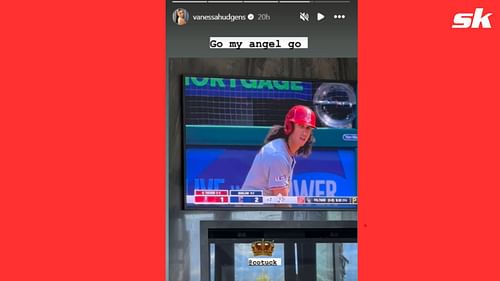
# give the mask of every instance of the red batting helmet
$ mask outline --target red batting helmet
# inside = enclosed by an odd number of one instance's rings
[[[316,115],[309,107],[301,105],[296,105],[289,110],[285,118],[284,131],[287,136],[293,132],[293,127],[292,123],[309,126],[315,128],[316,128]]]

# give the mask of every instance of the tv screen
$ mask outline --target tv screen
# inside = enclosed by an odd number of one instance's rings
[[[310,208],[333,209],[355,209],[357,205],[357,137],[356,120],[357,98],[355,81],[315,81],[292,79],[288,80],[259,78],[183,76],[184,185],[185,207],[189,209],[198,208],[260,208],[297,209]]]

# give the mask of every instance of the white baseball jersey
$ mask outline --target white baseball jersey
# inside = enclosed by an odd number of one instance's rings
[[[293,170],[295,163],[295,159],[289,154],[287,145],[285,139],[281,138],[278,138],[264,145],[255,157],[251,167],[242,186],[242,190],[263,190],[265,195],[271,195],[270,188],[281,187],[290,187],[292,179]]]

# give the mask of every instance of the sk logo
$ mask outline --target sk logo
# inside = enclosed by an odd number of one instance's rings
[[[476,29],[481,28],[492,28],[490,23],[489,18],[493,13],[488,13],[482,16],[484,8],[476,8],[474,14],[470,13],[457,13],[454,17],[452,28],[462,28],[460,29],[468,28],[472,28]]]

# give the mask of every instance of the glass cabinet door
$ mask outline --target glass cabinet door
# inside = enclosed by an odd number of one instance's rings
[[[223,241],[211,241],[210,246],[210,281],[293,281],[304,280],[329,281],[357,281],[357,242],[317,242],[306,239],[265,239],[253,241],[246,239],[232,239]],[[263,247],[264,243],[268,244],[267,248]]]

